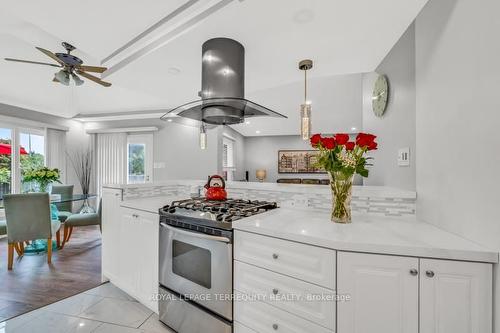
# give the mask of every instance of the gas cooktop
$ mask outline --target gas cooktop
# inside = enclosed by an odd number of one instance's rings
[[[262,213],[272,209],[278,208],[277,202],[271,202],[254,200],[228,199],[224,201],[211,201],[204,198],[195,198],[177,201],[173,201],[170,205],[165,206],[158,211],[163,218],[168,218],[169,224],[191,229],[195,229],[191,225],[200,225],[228,230],[232,230],[232,222],[247,217]]]

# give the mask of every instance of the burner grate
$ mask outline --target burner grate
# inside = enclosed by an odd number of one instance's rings
[[[229,223],[242,218],[252,216],[278,207],[277,202],[271,202],[255,200],[232,199],[228,199],[224,201],[211,201],[204,198],[196,198],[194,199],[190,199],[175,201],[163,208],[164,211],[170,213],[175,213],[177,209],[183,209],[193,211],[205,212],[214,217],[216,221]]]

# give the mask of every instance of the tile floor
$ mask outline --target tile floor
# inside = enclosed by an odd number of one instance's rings
[[[110,283],[106,283],[98,287],[11,319],[0,323],[0,333],[73,333],[155,333],[174,333],[157,320],[159,316]]]

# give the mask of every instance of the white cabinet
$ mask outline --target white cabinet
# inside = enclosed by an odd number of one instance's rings
[[[234,293],[236,299],[234,305],[234,332],[239,333],[269,333],[274,332],[303,333],[334,333],[336,324],[335,319],[336,304],[335,295],[335,285],[336,251],[328,249],[236,230],[234,234]]]
[[[158,292],[158,231],[159,218],[158,214],[121,207],[121,190],[108,189],[103,190],[103,206],[102,241],[103,246],[102,253],[102,264],[103,278],[108,279],[120,288],[154,311],[158,313],[158,305],[154,297]]]
[[[436,260],[384,255],[338,252],[337,263],[337,290],[340,295],[349,295],[351,299],[346,302],[337,302],[337,313],[338,333],[472,333],[492,333],[492,264],[442,260]]]
[[[420,259],[420,333],[492,333],[492,264],[487,264],[441,260]]]
[[[235,299],[234,307],[235,321],[259,333],[273,333],[277,332],[296,333],[332,333],[333,331],[329,330],[310,321],[303,319],[288,312],[279,309],[266,303],[247,299],[246,300],[245,295],[235,291]]]
[[[236,231],[234,235],[234,256],[236,260],[247,263],[322,286],[331,289],[335,289],[335,259],[336,255],[335,251],[323,248],[246,232]]]
[[[120,253],[118,258],[119,266],[119,275],[114,282],[122,289],[157,313],[159,307],[153,297],[158,293],[158,231],[159,217],[157,214],[126,208],[121,208],[121,214],[119,234],[120,234]]]
[[[103,188],[102,197],[102,270],[103,280],[112,280],[117,278],[119,274],[119,270],[118,259],[120,254],[119,250],[120,246],[120,237],[119,233],[120,227],[120,214],[118,213],[120,210],[120,204],[122,200],[122,189],[117,189]]]
[[[253,296],[278,308],[327,328],[331,330],[335,329],[335,293],[334,291],[303,281],[237,261],[234,261],[234,289],[245,294]]]
[[[159,253],[158,251],[159,247],[159,215],[151,213],[139,212],[139,229],[138,236],[136,240],[137,244],[137,253],[139,257],[138,280],[137,294],[141,301],[151,309],[156,312],[158,307],[158,302],[154,300],[154,296],[158,293],[158,287],[159,283],[158,279]]]
[[[337,291],[339,295],[350,297],[350,300],[338,302],[337,310],[338,333],[418,333],[418,258],[338,252],[337,261]]]

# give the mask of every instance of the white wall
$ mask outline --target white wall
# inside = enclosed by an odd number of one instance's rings
[[[245,140],[245,167],[249,172],[249,181],[258,181],[255,174],[257,169],[264,169],[268,172],[265,182],[275,182],[280,178],[313,178],[326,179],[329,177],[325,174],[278,174],[278,150],[312,150],[309,141],[305,141],[299,136],[266,136],[262,137],[247,137]],[[361,184],[361,180],[358,176],[355,180],[356,184]]]
[[[347,132],[353,127],[360,128],[362,124],[362,102],[361,98],[362,90],[362,74],[352,74],[348,75],[342,75],[319,77],[308,79],[308,98],[312,103],[312,131],[318,133]],[[300,135],[300,106],[304,101],[304,88],[303,73],[297,69],[297,82],[292,83],[273,88],[250,93],[246,97],[250,100],[283,114],[288,115],[288,119],[265,117],[248,119],[252,124],[241,124],[234,127],[245,136],[294,135]],[[312,70],[320,73],[322,64],[318,62]],[[258,129],[260,134],[255,134]]]
[[[218,173],[221,168],[221,158],[218,158],[219,142],[220,133],[221,129],[214,129],[208,130],[208,149],[202,151],[199,147],[199,129],[194,127],[187,126],[175,123],[170,123],[156,119],[146,119],[142,120],[109,121],[96,123],[87,123],[85,127],[94,129],[156,126],[160,130],[154,133],[154,162],[163,162],[166,167],[154,169],[154,181],[159,181],[175,179],[205,179],[209,175]]]
[[[217,173],[219,169],[218,154],[218,129],[208,130],[208,148],[204,150],[199,149],[199,129],[192,127],[171,123],[167,123],[162,129],[155,134],[155,161],[161,161],[166,163],[166,169],[155,169],[154,176],[156,181],[175,179],[205,179],[209,175]]]
[[[415,114],[416,110],[415,99],[415,30],[412,24],[377,68],[375,72],[363,75],[363,131],[378,135],[379,150],[373,152],[374,164],[370,171],[370,176],[364,180],[364,185],[379,185],[390,186],[414,191],[416,187],[416,151]],[[372,99],[373,85],[379,73],[388,76],[389,86],[389,98],[386,112],[382,118],[376,117],[372,110]],[[410,147],[410,167],[400,167],[397,163],[398,150],[404,147]]]
[[[500,121],[500,66],[499,21],[500,5],[499,0],[431,0],[416,20],[416,93],[417,109],[416,124],[418,161],[417,168],[417,215],[424,220],[495,250],[500,250],[500,222],[498,205],[500,201],[500,178],[498,174],[500,162],[500,137],[498,133]],[[496,317],[495,332],[500,332],[500,280],[496,266]]]

